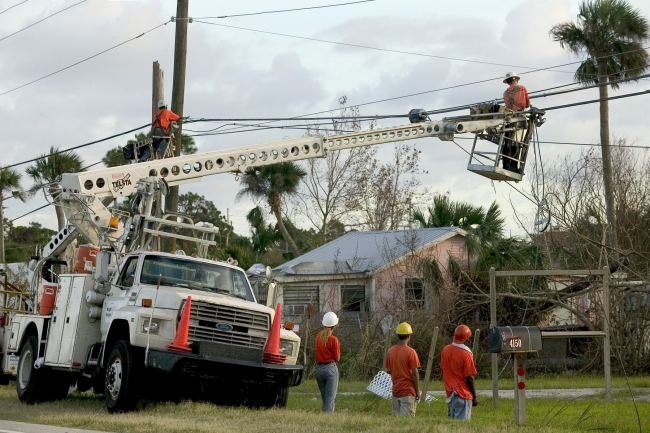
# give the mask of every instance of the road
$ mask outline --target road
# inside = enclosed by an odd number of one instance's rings
[[[0,433],[106,433],[108,432],[103,432],[64,427],[58,427],[46,425],[31,424],[19,422],[0,420]]]

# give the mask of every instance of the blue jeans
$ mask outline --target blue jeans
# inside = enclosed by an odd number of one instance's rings
[[[163,159],[167,146],[167,138],[155,138],[154,137],[152,147],[158,151],[159,159]],[[142,155],[139,157],[139,161],[147,161],[150,157],[150,151],[148,145],[144,151]],[[166,135],[164,130],[160,128],[154,128],[151,135],[160,137]]]
[[[337,394],[339,375],[336,363],[333,362],[328,364],[319,364],[316,368],[315,375],[322,399],[322,412],[334,412],[336,394]]]
[[[465,420],[470,420],[471,416],[472,400],[464,399],[458,396],[454,389],[451,397],[447,398],[448,408],[448,417],[452,419]]]

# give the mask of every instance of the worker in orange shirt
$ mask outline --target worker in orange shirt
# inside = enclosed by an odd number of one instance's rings
[[[518,84],[520,79],[519,75],[514,72],[508,72],[503,82],[509,86],[504,92],[503,97],[506,108],[515,111],[522,111],[531,106],[528,93],[526,87]],[[509,139],[504,144],[503,155],[513,158],[518,158],[520,146],[516,143],[511,143]],[[521,174],[516,160],[503,157],[503,168],[507,170]],[[523,138],[523,130],[518,133],[508,133],[507,137],[519,141]]]
[[[411,327],[408,323],[404,322],[398,325],[396,332],[399,339],[398,343],[390,348],[387,353],[385,367],[390,372],[393,384],[392,389],[392,415],[407,416],[415,416],[416,408],[416,403],[419,398],[419,374],[418,369],[420,366],[419,358],[415,350],[408,346],[411,336],[413,332]]]
[[[322,399],[322,411],[331,413],[334,412],[339,376],[337,365],[340,359],[340,343],[337,337],[332,334],[334,329],[338,324],[339,320],[335,313],[329,312],[324,315],[322,323],[324,328],[316,337],[316,360],[317,364],[316,368],[315,375]]]
[[[169,131],[170,123],[173,121],[179,120],[179,116],[170,110],[167,109],[167,103],[163,100],[158,101],[158,110],[154,116],[152,124],[153,147],[158,153],[160,160],[164,157],[168,142]],[[139,158],[139,162],[147,161],[151,156],[148,146]]]
[[[444,347],[441,354],[441,367],[443,375],[443,380],[446,392],[448,408],[448,415],[450,419],[470,420],[472,407],[479,405],[476,393],[473,376],[477,374],[472,353],[470,349],[463,343],[471,337],[471,330],[465,325],[459,325],[456,329],[454,333],[453,343]]]

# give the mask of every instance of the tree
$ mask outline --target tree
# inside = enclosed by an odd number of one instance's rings
[[[22,174],[11,168],[0,168],[0,223],[2,226],[0,232],[0,263],[4,264],[6,259],[5,254],[4,236],[5,230],[3,211],[4,202],[5,198],[13,197],[14,198],[26,202],[26,195],[21,186],[21,182]],[[4,197],[6,193],[8,197]]]
[[[338,151],[328,152],[326,157],[307,160],[302,164],[308,174],[301,184],[301,193],[295,196],[294,204],[301,215],[305,217],[316,229],[320,235],[320,245],[340,236],[340,225],[342,221],[349,220],[351,215],[359,210],[360,204],[356,179],[368,161],[374,159],[377,150],[367,147],[357,147]],[[340,109],[339,120],[332,120],[331,129],[322,130],[318,125],[311,127],[306,135],[321,135],[340,134],[348,132],[361,130],[360,123],[356,120],[359,114],[359,107],[345,107],[348,98],[344,96],[339,99]],[[374,129],[373,122],[368,129]]]
[[[35,247],[47,244],[50,240],[57,232],[53,230],[42,227],[38,222],[30,222],[28,226],[15,226],[11,223],[7,223],[6,246],[6,260],[8,263],[25,262],[29,262],[31,256],[35,252]]]
[[[203,222],[207,222],[212,224],[219,229],[221,235],[232,229],[226,220],[225,216],[218,210],[212,201],[208,200],[204,197],[195,193],[190,192],[179,196],[179,212],[186,214],[191,217],[194,223]],[[193,252],[196,247],[196,243],[189,241],[179,241],[186,252]],[[183,233],[188,236],[192,236],[192,233]]]
[[[427,208],[426,213],[421,209],[414,210],[412,216],[413,221],[419,223],[421,227],[446,227],[455,226],[467,231],[466,243],[468,255],[478,254],[491,244],[496,242],[502,237],[505,226],[505,220],[501,215],[501,211],[496,201],[491,204],[487,211],[482,206],[478,206],[465,202],[452,202],[448,195],[436,194],[433,199],[434,205]]]
[[[282,237],[278,230],[277,230],[270,224],[266,223],[262,209],[258,205],[247,214],[246,218],[251,228],[251,240],[253,249],[256,254],[255,260],[258,261],[260,256],[264,256],[270,248],[272,248]]]
[[[61,175],[65,173],[74,173],[82,171],[83,159],[76,153],[71,151],[59,153],[59,148],[55,147],[50,147],[49,154],[44,154],[32,165],[26,168],[26,172],[30,178],[35,182],[31,189],[37,189],[42,187],[46,187],[54,202],[58,225],[60,231],[66,225],[66,218],[60,204],[60,183]]]
[[[396,144],[391,162],[383,164],[376,158],[368,159],[356,178],[355,185],[359,202],[359,210],[357,214],[357,225],[368,230],[396,230],[403,226],[410,218],[415,203],[426,194],[428,190],[420,191],[421,183],[413,176],[420,173],[419,166],[420,151],[413,146],[402,142]]]
[[[295,257],[300,256],[300,251],[284,225],[282,213],[282,198],[296,194],[301,181],[306,175],[306,171],[293,162],[284,162],[260,167],[250,167],[242,174],[241,189],[236,196],[238,200],[247,196],[257,200],[265,200],[271,211],[274,215],[277,221],[279,230],[291,251]]]
[[[599,84],[600,108],[600,137],[602,157],[603,179],[608,227],[608,246],[617,250],[619,244],[616,235],[616,217],[611,156],[609,124],[608,93],[608,84],[614,89],[620,87],[616,80],[629,78],[633,79],[645,73],[650,63],[650,58],[643,45],[649,34],[648,21],[624,0],[596,0],[584,1],[580,4],[577,23],[570,22],[558,24],[551,29],[550,33],[553,39],[576,56],[587,54],[588,58],[579,65],[574,77],[575,81],[586,85],[591,84]]]

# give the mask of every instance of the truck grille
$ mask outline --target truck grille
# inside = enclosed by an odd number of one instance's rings
[[[249,329],[268,331],[270,327],[270,318],[268,314],[221,305],[217,305],[199,301],[193,301],[191,305],[188,339],[192,341],[209,341],[258,349],[264,349],[266,342],[266,338],[248,334]],[[217,328],[217,324],[232,326],[232,330],[222,330]]]

